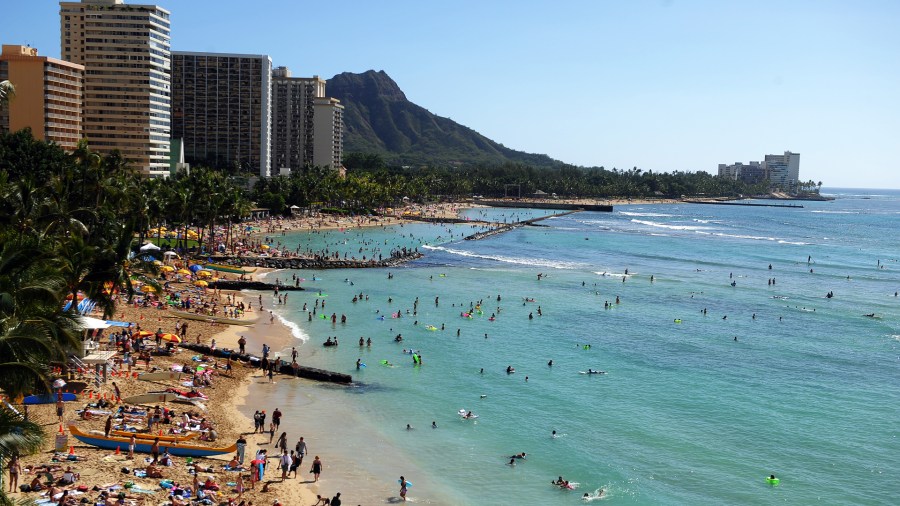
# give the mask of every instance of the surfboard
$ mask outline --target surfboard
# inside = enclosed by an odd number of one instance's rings
[[[590,375],[597,374],[606,374],[606,371],[594,371],[590,372],[586,371],[579,371],[580,374]]]
[[[130,404],[148,404],[163,403],[173,401],[177,396],[173,393],[148,393],[128,397],[123,399],[124,402]]]
[[[178,372],[170,371],[162,371],[160,372],[155,372],[143,373],[138,375],[138,379],[144,381],[154,381],[173,380],[179,380],[182,373]]]
[[[50,394],[24,396],[23,404],[27,405],[46,404],[52,404],[57,402],[57,394],[52,393]],[[62,393],[62,400],[65,402],[76,401],[76,395],[71,393]]]

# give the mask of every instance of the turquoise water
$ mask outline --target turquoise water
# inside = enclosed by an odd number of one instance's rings
[[[284,408],[291,436],[302,430],[320,434],[314,453],[327,448],[326,464],[340,460],[367,468],[367,481],[334,479],[330,484],[360,490],[350,502],[389,503],[400,473],[412,481],[411,500],[427,504],[579,504],[582,493],[605,489],[604,504],[738,504],[759,503],[892,504],[897,498],[900,457],[897,423],[900,419],[900,265],[900,191],[835,190],[837,201],[804,203],[805,209],[695,205],[618,205],[615,213],[578,213],[476,242],[459,240],[472,226],[408,225],[401,229],[281,237],[289,245],[312,243],[359,254],[359,248],[418,246],[427,256],[397,269],[278,272],[269,277],[302,276],[309,291],[295,293],[275,312],[296,324],[298,335],[311,336],[300,349],[303,364],[351,373],[361,386],[350,389],[279,382],[277,397],[294,405]],[[316,408],[352,422],[346,434],[316,426],[317,415],[304,408],[313,396]],[[321,289],[327,315],[348,316],[345,326],[315,317],[311,323],[300,309],[304,302],[312,306]],[[549,484],[558,476],[580,484],[576,491],[563,491]],[[459,313],[481,300],[483,314],[464,319]],[[511,468],[505,456],[526,451],[528,459]],[[424,364],[417,367],[403,349],[420,349]],[[341,345],[333,349],[320,346],[327,336],[339,336]],[[778,487],[767,486],[763,477],[775,473],[782,481]],[[462,421],[458,409],[472,410],[479,418]],[[356,346],[360,335],[374,340],[371,349]],[[581,375],[589,368],[607,371],[605,375]],[[368,366],[358,371],[353,366],[358,357]],[[350,302],[361,291],[369,300]]]

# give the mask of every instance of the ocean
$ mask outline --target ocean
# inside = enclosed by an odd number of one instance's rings
[[[454,505],[581,504],[581,495],[603,489],[602,504],[894,504],[900,492],[900,296],[900,191],[830,189],[834,202],[803,202],[803,209],[682,204],[616,206],[614,213],[580,212],[478,241],[461,240],[479,227],[423,224],[276,237],[287,245],[370,257],[399,246],[418,248],[425,257],[397,268],[274,272],[266,280],[300,278],[307,291],[290,293],[288,304],[274,306],[276,314],[294,329],[302,364],[352,374],[357,385],[350,388],[282,380],[275,385],[253,384],[245,410],[281,408],[290,442],[303,435],[325,464],[321,493],[341,492],[348,504],[384,504],[398,501],[399,475],[413,483],[408,499],[415,504]],[[474,209],[465,212],[470,218],[523,219],[550,213],[536,210]],[[566,491],[550,484],[560,475],[577,488]],[[326,304],[310,321],[308,313],[317,300]],[[339,347],[322,347],[327,336],[338,336]],[[509,456],[523,452],[527,458],[509,466]],[[416,350],[423,360],[419,366],[405,350]],[[781,480],[774,488],[764,480],[772,473]],[[458,410],[472,411],[478,418],[462,419]],[[358,347],[359,337],[373,340],[371,347]]]

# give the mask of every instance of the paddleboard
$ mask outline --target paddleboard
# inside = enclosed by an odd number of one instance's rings
[[[123,399],[124,402],[130,404],[148,404],[163,403],[173,401],[178,395],[171,393],[148,393],[146,394],[137,395],[129,397]]]
[[[57,402],[58,395],[54,393],[49,394],[25,396],[22,403],[26,405],[47,404],[52,404]],[[63,402],[76,401],[76,395],[71,393],[63,393],[62,398]]]
[[[467,417],[466,415],[470,412],[469,411],[464,409],[460,409],[457,414],[462,417],[464,419],[473,419],[478,418],[478,415],[474,414],[474,413]]]
[[[178,372],[170,371],[162,371],[160,372],[155,372],[143,373],[138,375],[138,379],[144,381],[155,381],[172,380],[176,380],[180,379],[182,373]]]

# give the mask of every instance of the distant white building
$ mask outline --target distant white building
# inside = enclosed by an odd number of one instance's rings
[[[740,180],[747,183],[754,184],[766,179],[766,173],[760,162],[756,161],[751,161],[747,164],[740,162],[736,162],[730,165],[723,164],[719,164],[718,169],[718,175],[733,180]]]
[[[799,168],[800,154],[789,151],[785,151],[783,155],[766,155],[763,163],[763,167],[768,174],[768,179],[772,184],[790,192],[796,192],[799,181]]]
[[[763,162],[752,161],[747,164],[736,162],[730,165],[718,164],[718,175],[732,180],[740,180],[744,182],[753,184],[767,179],[772,185],[790,192],[797,192],[799,180],[799,153],[794,153],[786,150],[783,155],[766,155]]]

